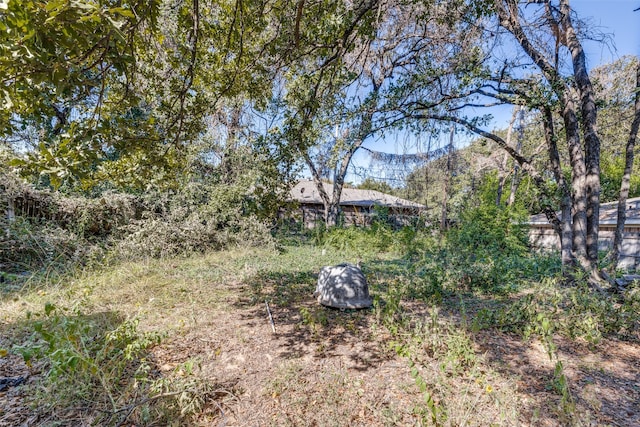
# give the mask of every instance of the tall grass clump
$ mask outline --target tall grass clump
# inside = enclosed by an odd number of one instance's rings
[[[424,249],[428,240],[428,230],[407,226],[396,228],[384,222],[375,221],[368,227],[362,227],[352,226],[344,228],[340,227],[335,227],[328,229],[320,228],[312,231],[314,241],[316,245],[356,254],[360,256],[368,255],[373,256],[380,253],[393,253],[403,256],[417,252]]]

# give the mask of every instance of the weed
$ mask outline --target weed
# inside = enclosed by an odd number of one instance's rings
[[[222,423],[226,422],[225,406],[237,400],[237,395],[243,392],[232,384],[218,384],[197,376],[199,367],[196,360],[191,359],[176,367],[171,376],[151,381],[148,386],[150,397],[144,398],[127,406],[121,410],[123,414],[118,417],[120,425],[128,419],[146,424],[175,425],[177,420],[181,420],[181,425],[193,425],[196,420],[209,420],[218,419]]]
[[[327,325],[328,321],[325,307],[322,307],[315,306],[310,309],[306,307],[300,307],[300,314],[302,318],[302,323],[308,327],[309,327],[314,337],[317,337],[319,330],[323,327]]]
[[[564,414],[570,417],[575,413],[576,405],[568,383],[568,381],[564,373],[564,368],[561,361],[557,359],[554,369],[554,373],[552,383],[553,388],[561,397],[561,408]]]
[[[359,257],[370,257],[383,253],[392,253],[404,255],[419,253],[426,248],[429,239],[424,231],[419,231],[415,228],[406,226],[396,230],[391,226],[383,222],[375,222],[369,227],[332,228],[327,230],[321,227],[313,231],[314,235],[313,240],[316,245],[330,248],[355,254]]]
[[[575,396],[566,370],[569,362],[559,358],[553,339],[559,335],[596,344],[611,337],[627,338],[637,335],[640,309],[640,292],[631,285],[624,300],[604,299],[582,285],[569,288],[559,286],[555,260],[531,254],[491,254],[481,246],[474,253],[466,252],[445,235],[439,241],[420,232],[391,231],[386,253],[346,247],[302,245],[278,252],[271,249],[236,249],[190,257],[116,264],[100,271],[30,280],[13,298],[3,301],[1,316],[9,321],[6,331],[29,328],[29,340],[11,349],[2,336],[2,348],[23,354],[35,370],[42,367],[47,375],[31,401],[43,412],[60,414],[84,403],[95,424],[178,425],[212,425],[227,418],[245,416],[258,398],[264,420],[273,425],[333,425],[343,422],[366,426],[376,422],[391,425],[520,425],[523,413],[547,418],[539,395],[526,402],[509,370],[496,372],[493,357],[479,353],[476,332],[488,328],[541,340],[551,361],[547,385],[560,409],[552,421],[571,423],[579,416],[581,397]],[[198,365],[205,357],[184,362],[173,371],[160,373],[148,355],[156,337],[137,330],[166,330],[190,350],[209,351],[191,339],[191,332],[218,334],[221,319],[239,309],[247,325],[257,316],[268,331],[262,310],[267,299],[282,327],[277,339],[264,341],[265,351],[276,362],[240,378],[241,386],[213,381],[208,374],[220,367],[217,358],[201,370]],[[361,255],[374,301],[373,316],[365,312],[336,312],[311,304],[316,273],[321,265],[350,261]],[[352,339],[383,354],[379,367],[371,356],[366,372],[354,369],[345,345]],[[294,346],[311,335],[319,352],[312,357],[288,351],[287,361],[276,355],[276,340]],[[215,355],[253,343],[248,334],[213,336]],[[170,355],[164,346],[153,351],[159,360]],[[342,327],[349,333],[316,339],[327,331],[340,332]],[[89,288],[87,299],[74,304],[62,301],[81,299],[84,288]],[[377,239],[361,230],[350,230],[364,239]],[[27,321],[18,321],[27,309],[35,312]],[[127,320],[111,308],[139,320]],[[287,321],[300,315],[297,326]],[[238,396],[248,399],[233,407]],[[365,324],[379,332],[371,335]]]
[[[561,278],[549,278],[533,288],[531,292],[496,310],[480,310],[474,321],[474,327],[478,329],[495,326],[501,329],[522,334],[526,338],[533,336],[547,337],[550,329],[553,325],[553,331],[573,339],[581,338],[593,345],[598,344],[605,336],[625,339],[638,331],[640,323],[640,312],[636,309],[640,306],[636,294],[632,293],[621,303],[609,298],[604,298],[593,293],[585,283],[568,288],[559,287],[558,282]]]
[[[498,415],[489,415],[490,402],[499,397],[505,401],[501,406],[502,416],[507,416],[514,420],[518,411],[511,409],[514,404],[509,398],[507,392],[497,388],[497,384],[490,384],[485,381],[488,375],[494,375],[476,354],[470,337],[465,329],[442,320],[437,306],[432,307],[429,317],[424,321],[413,319],[409,321],[407,315],[402,313],[402,305],[397,302],[399,293],[395,293],[391,303],[377,309],[384,327],[391,333],[393,338],[389,343],[392,350],[407,361],[411,377],[422,398],[421,404],[414,407],[414,415],[419,417],[422,425],[466,425],[472,414],[478,418],[477,409],[482,405],[485,417]]]
[[[13,347],[14,352],[21,354],[28,366],[32,366],[33,360],[41,360],[46,368],[44,390],[35,397],[38,406],[53,409],[83,402],[87,407],[102,410],[109,414],[114,413],[134,395],[139,393],[139,389],[149,375],[151,368],[145,356],[147,349],[160,342],[160,335],[151,333],[138,334],[136,320],[120,320],[115,314],[105,313],[85,315],[79,305],[70,309],[48,303],[40,313],[27,316],[34,331],[27,344]]]
[[[422,394],[426,405],[429,412],[430,420],[435,426],[439,425],[438,419],[441,414],[442,410],[441,408],[437,407],[432,394],[428,389],[428,385],[424,378],[420,374],[419,370],[413,361],[410,362],[411,375],[414,380],[416,385]]]

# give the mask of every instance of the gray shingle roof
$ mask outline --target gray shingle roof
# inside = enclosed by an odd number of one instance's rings
[[[600,206],[599,225],[615,225],[617,222],[617,211],[618,201],[613,202],[603,203]],[[640,225],[640,197],[628,199],[626,204],[627,205],[625,226],[635,226]],[[549,222],[544,214],[530,216],[529,224],[540,226],[549,225]]]
[[[380,206],[404,208],[424,209],[424,205],[374,190],[363,190],[359,189],[343,188],[340,201],[340,206],[359,206],[363,207],[374,206]],[[312,181],[299,181],[290,191],[291,199],[300,203],[315,204],[323,204],[315,183]],[[323,183],[325,190],[330,196],[333,190],[333,184]]]

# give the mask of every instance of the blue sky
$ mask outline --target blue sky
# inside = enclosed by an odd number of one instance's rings
[[[640,11],[634,12],[634,9],[640,8],[640,0],[573,0],[569,2],[580,18],[591,24],[596,31],[606,35],[606,43],[584,40],[583,45],[587,59],[587,65],[590,69],[605,64],[610,63],[626,55],[640,55]],[[509,107],[493,113],[495,117],[494,123],[488,128],[507,128],[513,108]]]
[[[640,8],[640,0],[572,0],[571,5],[581,18],[595,26],[599,31],[608,35],[606,44],[588,41],[583,42],[589,68],[612,62],[625,55],[640,55],[640,11],[634,12],[634,9]],[[407,152],[407,146],[415,145],[415,140],[407,141],[407,135],[396,135],[391,138],[376,138],[365,143],[365,147],[380,151],[400,153]],[[495,121],[487,128],[507,128],[511,114],[511,107],[505,107],[493,112]],[[353,162],[353,166],[367,169],[370,165],[369,157],[363,152],[357,152]],[[463,146],[471,137],[459,135],[455,146]],[[358,183],[360,178],[350,173],[347,177],[347,181]],[[383,165],[377,165],[378,174]],[[480,110],[478,114],[487,114]],[[442,139],[449,139],[445,134]],[[388,182],[392,185],[399,182]]]
[[[589,20],[603,31],[611,35],[613,43],[617,51],[611,52],[609,48],[596,43],[589,42],[585,43],[586,53],[590,67],[611,62],[627,54],[640,55],[640,11],[634,12],[634,9],[640,8],[640,0],[574,0],[570,3],[580,16]]]

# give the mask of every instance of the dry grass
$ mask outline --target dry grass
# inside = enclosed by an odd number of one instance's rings
[[[394,287],[408,281],[402,262],[390,256],[366,256],[362,261],[373,293],[381,303],[372,310],[342,311],[318,307],[311,297],[320,266],[355,260],[348,254],[303,245],[279,253],[271,250],[237,249],[194,257],[120,264],[103,271],[79,271],[77,275],[46,281],[32,279],[19,288],[6,286],[0,306],[1,332],[0,347],[10,352],[0,360],[0,377],[29,376],[28,385],[0,392],[0,425],[89,425],[100,417],[73,407],[46,412],[46,406],[28,407],[30,391],[44,385],[38,362],[28,369],[11,348],[24,342],[33,328],[26,313],[41,313],[46,302],[66,307],[80,305],[85,313],[116,313],[124,320],[138,318],[140,330],[167,334],[161,343],[149,350],[150,377],[157,388],[149,396],[168,395],[141,403],[127,420],[134,425],[203,425],[289,425],[344,426],[441,425],[445,426],[594,425],[638,425],[640,365],[638,343],[606,340],[591,348],[557,337],[557,357],[562,361],[575,407],[561,407],[561,395],[554,386],[554,364],[541,344],[494,330],[474,332],[469,326],[472,314],[461,312],[459,303],[447,299],[436,306],[400,297],[393,311]],[[269,301],[277,331],[273,335],[264,306]],[[474,302],[492,308],[490,297]],[[113,417],[110,422],[114,426],[121,418]]]

